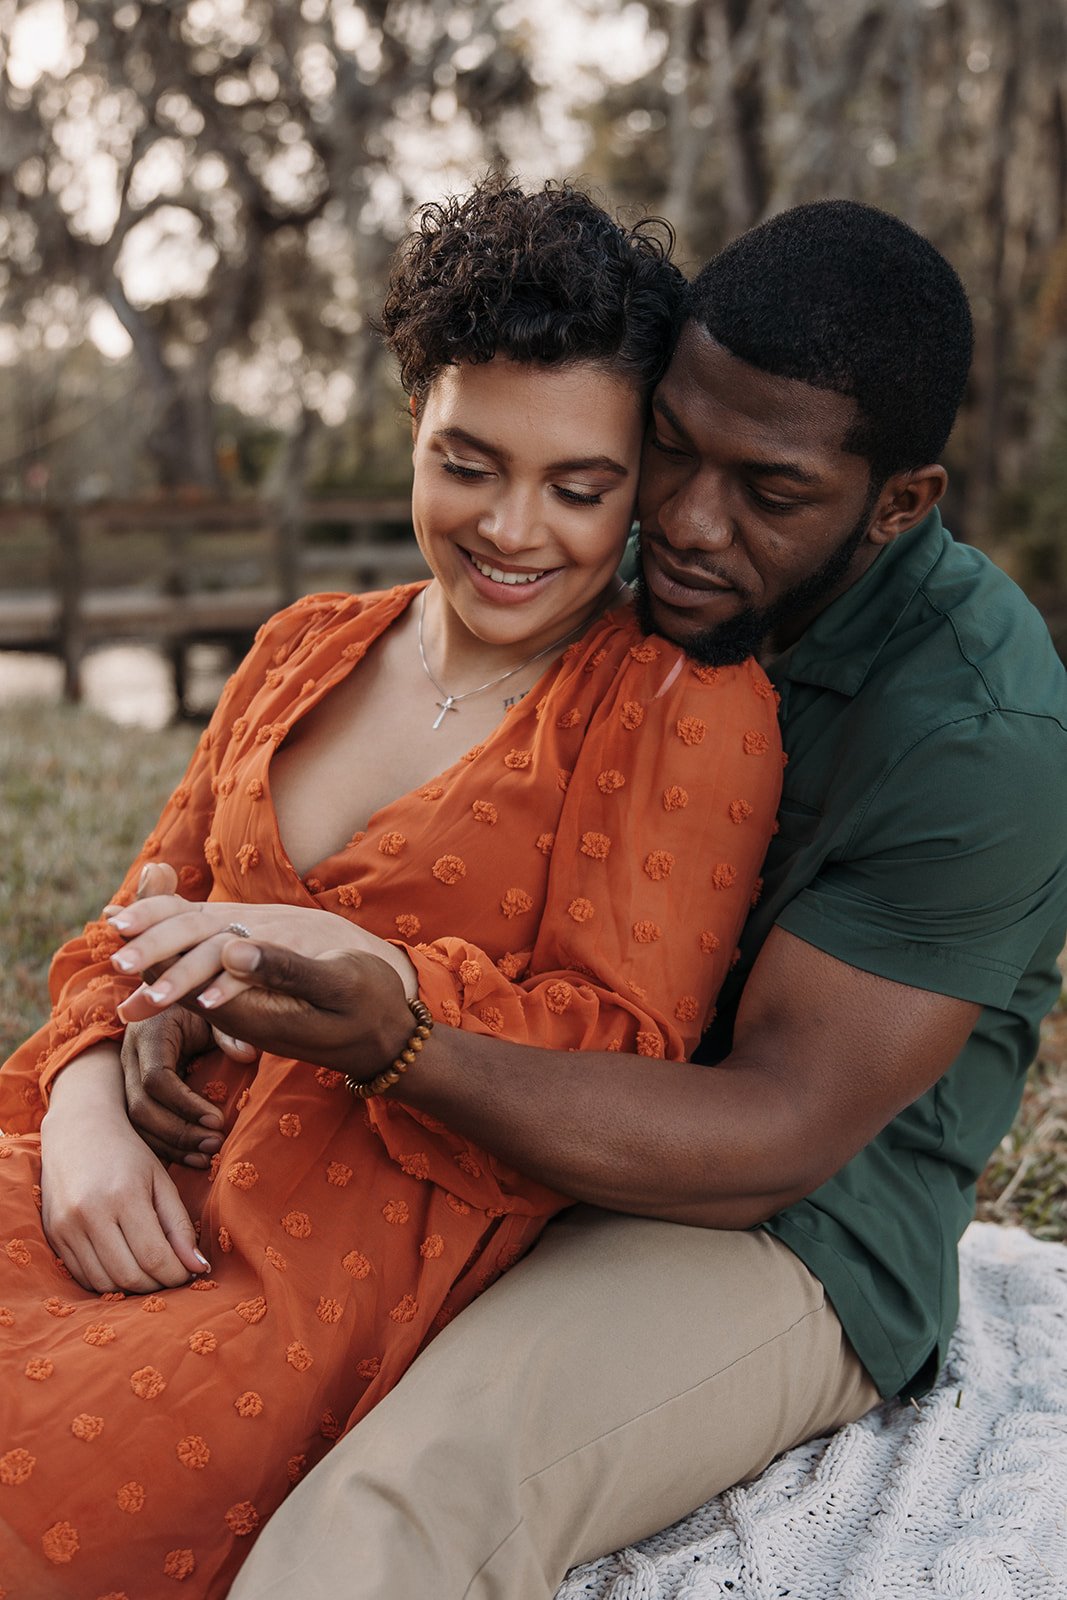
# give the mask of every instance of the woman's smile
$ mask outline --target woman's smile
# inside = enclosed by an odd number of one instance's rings
[[[508,605],[525,604],[543,593],[545,586],[553,580],[562,569],[558,567],[533,569],[501,565],[496,559],[478,554],[458,546],[460,552],[470,564],[472,585],[487,599],[498,604]]]

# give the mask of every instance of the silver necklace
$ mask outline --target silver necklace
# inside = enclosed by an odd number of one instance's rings
[[[440,683],[429,666],[425,651],[423,634],[425,589],[420,594],[417,637],[420,660],[427,677],[444,699],[437,702],[440,711],[432,725],[434,732],[440,727],[447,713],[456,709],[459,703],[501,683],[527,668],[564,644],[583,630],[587,625],[587,619],[527,660],[475,688],[455,694],[449,692]]]

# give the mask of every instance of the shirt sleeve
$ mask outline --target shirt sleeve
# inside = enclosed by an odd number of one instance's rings
[[[843,961],[894,981],[985,1005],[1006,1008],[1035,951],[1067,904],[1067,734],[1054,719],[997,710],[962,719],[928,733],[904,752],[880,778],[861,807],[847,843],[829,857],[816,879],[784,908],[777,921],[787,931]]]
[[[16,1050],[0,1070],[0,1126],[9,1134],[36,1130],[54,1078],[71,1060],[100,1041],[122,1037],[123,1027],[115,1008],[138,986],[140,978],[119,976],[109,960],[123,943],[102,916],[88,923],[81,933],[64,944],[53,957],[48,981],[52,1008],[49,1020]],[[213,881],[212,865],[205,857],[205,839],[210,835],[220,757],[265,676],[318,616],[323,597],[309,597],[271,618],[259,631],[250,651],[226,685],[209,724],[200,739],[186,771],[111,901],[124,905],[133,899],[141,872],[153,860],[165,861],[178,872],[179,894],[192,901],[208,899]]]
[[[622,1051],[681,1060],[690,1054],[706,1024],[724,976],[734,958],[737,935],[755,895],[780,792],[782,761],[773,690],[755,663],[716,669],[696,667],[679,656],[676,670],[649,693],[650,675],[622,674],[591,722],[574,767],[556,833],[542,842],[551,855],[546,904],[527,972],[504,973],[473,942],[448,937],[408,951],[418,971],[421,994],[435,1016],[465,1030],[558,1049]]]

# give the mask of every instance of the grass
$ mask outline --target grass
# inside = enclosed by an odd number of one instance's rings
[[[117,726],[85,710],[33,704],[0,707],[0,982],[0,1060],[44,1019],[47,1009],[46,979],[50,955],[59,943],[97,914],[120,880],[184,768],[197,738],[195,729],[183,727],[155,732]]]
[[[97,913],[118,882],[187,763],[197,731],[185,726],[154,732],[116,726],[85,710],[35,704],[0,708],[0,970],[0,1060],[43,1020],[47,1007],[46,983],[49,958],[57,943]],[[1040,1055],[1030,1074],[1019,1116],[990,1162],[980,1186],[978,1215],[985,1220],[1021,1226],[1041,1238],[1067,1240],[1067,1005],[1062,1000],[1043,1028]]]

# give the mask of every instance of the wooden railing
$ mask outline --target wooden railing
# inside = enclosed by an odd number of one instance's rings
[[[381,587],[427,574],[411,531],[409,501],[405,496],[307,501],[294,511],[252,501],[181,501],[108,502],[84,506],[0,503],[0,650],[38,651],[60,657],[64,667],[64,693],[73,701],[81,697],[81,662],[88,648],[104,642],[138,640],[156,644],[172,663],[178,707],[186,710],[186,658],[189,645],[208,640],[240,650],[266,616],[301,595],[325,587],[356,590]]]

